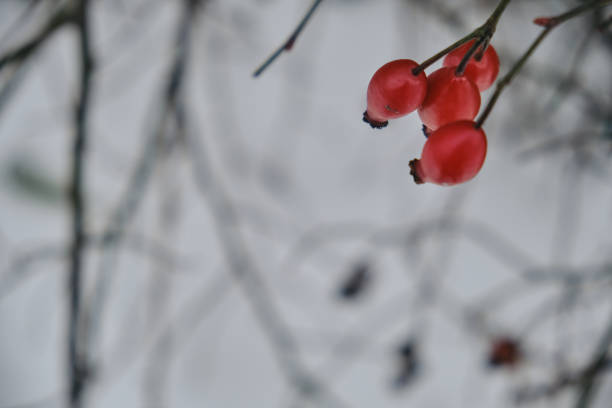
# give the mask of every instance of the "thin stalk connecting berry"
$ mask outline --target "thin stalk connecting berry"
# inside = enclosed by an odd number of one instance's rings
[[[463,75],[466,67],[468,63],[476,51],[487,41],[487,37],[482,37],[475,42],[465,55],[457,67],[455,71],[455,75],[459,76]]]
[[[507,74],[497,82],[496,88],[494,93],[476,122],[476,127],[481,127],[489,116],[499,97],[507,85],[509,85],[531,56],[535,50],[549,33],[560,24],[585,12],[605,7],[612,4],[612,0],[595,0],[583,4],[557,16],[535,19],[541,23],[545,18],[549,22],[544,27],[543,31],[537,36],[529,47],[525,52],[513,66]]]
[[[416,75],[421,72],[458,47],[475,38],[480,38],[478,39],[486,38],[487,43],[495,32],[499,20],[511,0],[501,0],[493,12],[483,25],[477,28],[473,31],[457,41],[423,62],[418,66],[413,69],[413,73]]]

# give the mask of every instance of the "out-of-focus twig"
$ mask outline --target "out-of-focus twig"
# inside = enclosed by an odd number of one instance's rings
[[[30,0],[28,3],[17,17],[7,28],[0,36],[0,46],[2,46],[9,38],[12,33],[18,28],[25,23],[25,22],[32,13],[38,4],[40,3],[39,0]]]
[[[191,38],[190,34],[196,13],[196,8],[199,4],[200,0],[185,0],[187,5],[181,17],[175,41],[175,47],[170,66],[163,88],[161,96],[161,101],[154,126],[145,142],[141,158],[131,176],[124,194],[112,215],[110,221],[103,234],[108,244],[100,262],[98,273],[93,290],[92,298],[85,313],[85,319],[84,330],[90,352],[95,354],[95,350],[109,292],[113,278],[118,249],[123,240],[130,222],[141,203],[158,159],[160,145],[165,134],[167,121],[171,118],[175,107],[178,94],[183,84],[184,74],[188,60],[188,54]]]
[[[240,219],[224,188],[215,176],[206,151],[189,121],[188,123],[187,140],[188,150],[191,154],[194,176],[197,186],[207,203],[212,214],[216,232],[224,253],[229,270],[242,290],[271,345],[277,360],[288,382],[302,398],[320,402],[324,406],[344,407],[345,403],[336,396],[328,387],[305,368],[298,359],[298,347],[296,341],[273,302],[271,294],[240,232]]]
[[[18,64],[12,68],[10,73],[6,74],[8,77],[0,88],[0,116],[11,98],[23,79],[25,78],[26,72],[26,68],[25,64]]]
[[[155,327],[148,335],[144,343],[131,344],[132,347],[126,347],[126,344],[122,344],[122,349],[114,353],[107,365],[107,369],[102,371],[99,380],[104,386],[116,382],[141,358],[147,356],[151,361],[155,369],[162,368],[160,362],[156,361],[159,357],[158,350],[164,347],[169,338],[176,338],[176,350],[183,349],[178,346],[185,343],[207,317],[219,307],[222,302],[232,293],[233,286],[229,276],[225,272],[210,282],[206,282],[201,289],[183,303],[177,312],[173,314]],[[163,362],[169,365],[169,360]],[[166,359],[169,356],[161,356]]]
[[[586,408],[590,406],[597,387],[597,380],[604,372],[612,367],[612,362],[609,354],[609,349],[612,342],[612,322],[611,320],[602,336],[594,354],[588,363],[581,369],[574,372],[562,373],[554,380],[548,383],[517,389],[514,397],[517,403],[524,403],[533,402],[542,398],[548,398],[570,387],[575,387],[577,394],[574,408]]]
[[[65,246],[49,245],[43,245],[43,246],[31,249],[24,253],[11,257],[8,265],[5,271],[0,277],[0,302],[17,287],[27,279],[27,272],[35,263],[46,263],[53,260],[65,259],[67,252]]]
[[[39,31],[37,34],[23,44],[11,50],[0,56],[0,71],[7,65],[11,63],[19,63],[26,59],[44,43],[48,40],[55,31],[66,23],[75,20],[74,10],[68,8],[61,8],[53,15]]]
[[[162,196],[159,211],[159,223],[160,241],[170,243],[173,239],[173,233],[176,229],[180,214],[179,185],[175,182],[178,178],[175,170],[179,160],[174,159],[172,153],[183,153],[183,149],[172,149],[173,144],[183,144],[185,137],[184,133],[185,129],[183,118],[178,110],[174,109],[173,131],[170,131],[165,139],[166,153],[161,157],[158,176]],[[175,344],[179,339],[175,337],[176,333],[171,330],[167,330],[156,343],[155,349],[147,363],[142,386],[144,405],[150,407],[162,407],[167,405],[165,392],[170,363],[175,351]],[[149,277],[149,282],[147,312],[147,333],[156,326],[159,319],[164,316],[165,309],[171,290],[170,272],[174,269],[174,265],[155,263]],[[186,7],[188,13],[190,8]],[[183,155],[177,158],[182,159]]]
[[[22,284],[32,275],[30,272],[34,265],[46,263],[52,261],[65,262],[68,258],[68,250],[65,245],[57,244],[43,244],[9,255],[9,262],[0,276],[0,302],[14,290]],[[186,258],[174,252],[157,241],[133,234],[128,234],[125,239],[125,248],[151,258],[160,265],[173,265],[176,272],[190,271],[193,266]],[[102,250],[113,242],[107,240],[102,236],[90,235],[86,237],[85,245],[93,250]]]
[[[593,27],[576,47],[575,55],[572,57],[572,61],[569,69],[566,75],[556,89],[554,93],[550,98],[544,109],[544,115],[547,116],[551,114],[558,109],[562,101],[566,99],[570,94],[573,84],[576,80],[576,75],[583,61],[584,56],[589,49],[589,44],[593,39],[597,29]]]
[[[543,85],[556,88],[562,83],[564,87],[568,88],[572,96],[579,97],[583,100],[585,106],[583,110],[586,116],[592,118],[597,121],[606,116],[610,110],[608,107],[609,104],[603,96],[589,89],[575,76],[568,76],[564,73],[550,66],[544,67],[525,65],[522,70],[522,76],[539,85]],[[531,111],[523,113],[529,118],[531,114],[534,119],[538,117],[533,115],[539,114],[539,111],[529,110]],[[506,55],[511,56],[511,53],[505,53]]]
[[[530,279],[537,279],[539,269],[535,269],[535,263],[528,254],[506,237],[483,222],[468,219],[456,220],[446,217],[437,217],[413,224],[388,227],[365,224],[361,222],[351,222],[321,225],[313,228],[300,237],[282,264],[282,272],[298,267],[303,259],[329,242],[350,239],[359,239],[367,241],[372,247],[403,246],[418,241],[432,233],[442,231],[464,237],[511,268],[521,271]]]
[[[0,73],[5,72],[9,66],[11,70],[0,88],[0,114],[25,75],[26,71],[25,63],[45,42],[49,40],[56,31],[61,27],[75,19],[74,14],[74,9],[69,7],[60,7],[47,21],[33,37],[24,43],[0,55]]]
[[[91,40],[91,31],[89,21],[90,5],[89,0],[80,0],[76,13],[76,22],[79,38],[78,42],[80,53],[80,85],[78,101],[74,113],[74,136],[72,150],[69,190],[69,204],[71,212],[72,232],[70,250],[69,271],[67,285],[69,299],[68,320],[68,380],[69,384],[68,399],[70,408],[78,408],[83,406],[83,400],[87,379],[87,366],[86,353],[80,348],[83,346],[79,328],[81,315],[82,276],[84,267],[84,250],[86,243],[86,217],[87,213],[85,191],[85,162],[88,137],[89,111],[93,88],[92,78],[94,69],[94,58]]]
[[[578,389],[578,394],[575,405],[576,408],[588,408],[596,392],[598,384],[597,380],[603,370],[608,366],[610,358],[610,347],[612,344],[612,319],[610,319],[595,351],[594,354],[584,370]]]

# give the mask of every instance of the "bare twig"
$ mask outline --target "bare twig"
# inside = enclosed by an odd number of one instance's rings
[[[85,314],[84,330],[90,352],[94,353],[98,339],[98,332],[101,328],[101,324],[112,281],[114,276],[114,266],[116,262],[118,248],[122,242],[130,222],[142,201],[157,161],[161,144],[166,131],[166,123],[170,119],[176,104],[177,96],[182,86],[185,71],[188,60],[188,54],[191,38],[190,34],[195,13],[199,0],[186,0],[186,8],[177,27],[176,45],[169,71],[164,84],[161,97],[162,101],[156,121],[150,135],[146,140],[141,158],[130,178],[125,193],[114,212],[108,225],[103,234],[108,244],[100,262],[97,279],[94,286],[92,299]]]
[[[416,75],[436,62],[450,52],[467,42],[475,38],[478,38],[484,41],[488,41],[493,35],[496,29],[499,20],[511,0],[500,0],[497,6],[491,15],[484,24],[465,36],[423,62],[418,66],[413,69],[413,73]]]
[[[365,240],[371,245],[376,247],[395,246],[403,246],[420,240],[433,233],[442,231],[464,237],[495,257],[501,262],[509,267],[523,271],[527,279],[538,279],[541,274],[534,269],[535,263],[529,255],[507,238],[486,224],[476,220],[463,219],[459,221],[448,217],[438,217],[408,225],[403,225],[396,227],[378,227],[360,222],[352,222],[322,225],[309,230],[299,239],[283,262],[282,273],[289,269],[295,269],[305,257],[330,241],[337,241],[345,239],[358,239]]]
[[[24,77],[26,72],[25,62],[61,27],[74,20],[74,10],[70,8],[59,8],[49,19],[43,27],[39,30],[37,34],[23,44],[1,55],[0,56],[0,73],[6,68],[10,67],[11,71],[3,85],[0,89],[0,114],[7,104],[10,98],[21,81]]]
[[[85,223],[86,213],[84,173],[84,167],[88,134],[88,116],[91,94],[93,89],[92,78],[94,67],[93,53],[90,36],[89,15],[89,0],[80,0],[76,18],[78,32],[81,63],[81,73],[79,97],[74,116],[75,132],[72,149],[72,161],[70,181],[69,200],[72,218],[72,241],[70,249],[70,255],[68,283],[67,287],[69,295],[68,360],[69,380],[68,400],[71,408],[78,408],[82,406],[87,377],[87,364],[84,353],[80,350],[81,342],[79,336],[79,321],[81,314],[81,283],[84,261],[84,252],[86,237],[86,228]]]
[[[549,33],[558,25],[585,12],[607,6],[612,4],[612,0],[595,0],[583,4],[557,16],[544,18],[535,20],[540,20],[540,24],[545,27],[543,31],[535,39],[527,50],[513,66],[507,74],[498,81],[494,92],[486,106],[476,122],[476,126],[480,127],[483,125],[505,87],[510,84],[513,79],[522,68],[535,50]]]
[[[29,276],[27,272],[35,263],[47,263],[53,260],[64,260],[67,256],[66,248],[62,245],[45,245],[35,248],[11,258],[5,272],[2,275],[2,279],[0,282],[0,302],[17,287]]]
[[[0,46],[2,45],[9,39],[10,35],[22,25],[23,25],[28,18],[33,12],[36,7],[39,3],[39,0],[29,0],[29,3],[25,6],[21,12],[17,17],[7,28],[0,36]]]
[[[69,257],[69,251],[64,244],[42,244],[35,247],[10,255],[8,264],[0,277],[0,302],[14,290],[26,281],[28,277],[33,276],[28,272],[37,264],[47,264],[51,261],[65,262]],[[187,271],[194,267],[183,257],[176,254],[159,242],[129,233],[126,237],[125,248],[149,257],[159,264],[164,265],[174,265],[176,271]],[[101,236],[90,235],[86,237],[85,244],[87,249],[104,250],[106,246],[114,243]]]
[[[612,318],[608,323],[591,360],[583,372],[578,391],[578,394],[575,406],[577,408],[585,408],[589,407],[597,389],[598,383],[596,381],[601,373],[609,364],[610,352],[610,347],[612,344]]]
[[[176,182],[177,178],[172,166],[178,162],[172,159],[171,153],[177,150],[171,150],[174,143],[181,143],[185,140],[183,117],[176,108],[173,110],[174,118],[172,125],[176,128],[166,141],[168,153],[161,161],[159,175],[162,193],[159,215],[159,220],[161,236],[160,240],[167,242],[172,240],[172,232],[176,229],[178,218],[180,213],[178,196],[179,186]],[[174,330],[167,330],[159,339],[147,364],[142,386],[144,404],[149,407],[166,407],[165,382],[169,371],[168,367],[175,353],[178,338]],[[155,263],[149,281],[149,293],[147,331],[156,326],[158,319],[164,315],[164,311],[171,289],[171,283],[168,279],[169,273],[174,269],[173,265]],[[192,14],[193,10],[187,5],[186,12]]]
[[[517,390],[515,396],[517,403],[532,402],[541,398],[547,398],[553,396],[561,391],[570,387],[575,387],[577,394],[575,404],[575,408],[586,408],[590,406],[598,384],[597,380],[604,372],[612,367],[612,363],[609,350],[612,343],[612,320],[609,321],[593,355],[588,363],[581,369],[574,372],[561,373],[556,379],[549,383],[538,385]]]
[[[25,64],[15,64],[10,70],[4,83],[0,88],[0,115],[1,115],[16,90],[26,75],[26,68],[27,68]]]
[[[289,37],[279,48],[274,51],[270,57],[263,62],[253,73],[253,77],[257,77],[263,73],[268,67],[270,65],[285,51],[290,51],[298,37],[315,11],[322,2],[324,0],[314,0],[311,6],[296,27]]]
[[[576,47],[575,55],[572,58],[572,62],[566,76],[563,78],[554,91],[554,93],[550,98],[544,109],[544,115],[548,116],[558,109],[564,99],[569,95],[572,89],[573,82],[576,81],[576,75],[578,70],[582,64],[584,56],[589,49],[589,44],[595,36],[596,31],[596,27],[592,27],[585,37]]]
[[[207,282],[203,289],[190,298],[179,311],[165,321],[165,325],[157,325],[151,346],[147,354],[148,358],[143,391],[150,394],[145,396],[146,407],[164,407],[163,381],[167,378],[173,357],[185,348],[184,346],[211,313],[218,309],[224,300],[232,293],[233,285],[230,277],[225,273],[212,281],[211,283]],[[109,380],[115,380],[116,375],[110,375]],[[125,365],[125,358],[120,362]],[[132,351],[132,355],[137,354]]]
[[[0,56],[0,71],[7,65],[11,63],[19,63],[26,59],[34,52],[45,42],[49,39],[54,32],[65,24],[75,19],[72,9],[62,8],[57,11],[38,32],[35,36],[23,44],[15,48]]]

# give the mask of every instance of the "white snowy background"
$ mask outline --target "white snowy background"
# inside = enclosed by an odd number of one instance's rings
[[[183,8],[180,0],[97,0],[92,9],[96,62],[86,163],[87,229],[99,237],[130,192],[130,179],[148,148],[156,158],[110,269],[100,266],[108,249],[101,245],[87,246],[84,302],[91,301],[99,274],[112,277],[99,329],[89,352],[95,368],[86,392],[86,407],[264,407],[335,406],[324,397],[303,395],[281,363],[286,358],[317,380],[339,405],[350,407],[514,407],[518,391],[555,382],[559,373],[579,371],[592,357],[609,323],[612,298],[611,70],[610,33],[589,32],[591,15],[574,19],[554,30],[503,94],[484,127],[490,143],[486,163],[476,179],[455,188],[413,184],[407,161],[419,156],[424,140],[416,113],[375,131],[361,121],[368,79],[379,66],[397,57],[422,61],[484,22],[495,6],[495,1],[324,0],[294,46],[255,80],[251,72],[284,41],[311,3],[305,0],[209,0],[196,17],[183,91],[191,136],[201,151],[183,140],[153,142]],[[72,112],[78,89],[78,61],[75,29],[62,28],[24,64],[15,92],[0,99],[0,407],[66,407],[67,258],[62,256],[69,243],[69,207],[60,195],[68,180],[72,135]],[[506,9],[492,43],[500,54],[503,75],[542,29],[531,23],[535,16],[560,14],[578,2],[514,0]],[[0,0],[0,54],[31,38],[57,2],[42,0],[25,20],[18,19],[30,1]],[[499,335],[519,338],[525,355],[521,364],[511,369],[486,367],[490,342]],[[398,370],[397,348],[410,338],[417,344],[419,368],[413,380],[400,390],[392,386]],[[359,261],[370,264],[371,278],[363,296],[348,301],[337,296],[341,283]],[[528,401],[530,407],[573,407],[578,387],[568,386],[554,395]],[[612,396],[610,381],[604,379],[592,406],[609,407]],[[277,322],[294,340],[286,350],[274,337]],[[235,271],[241,267],[264,278],[262,282],[238,281]],[[232,263],[232,243],[249,255]],[[276,315],[265,317],[254,303],[271,306]],[[228,202],[238,216],[219,219]],[[0,71],[0,88],[7,84],[11,71]],[[566,94],[558,89],[566,77],[573,78]],[[483,93],[483,107],[491,92]]]

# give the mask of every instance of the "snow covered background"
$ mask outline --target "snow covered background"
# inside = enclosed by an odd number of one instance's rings
[[[129,192],[129,180],[148,148],[156,158],[110,271],[101,266],[108,248],[100,244],[87,247],[85,303],[92,299],[99,274],[113,275],[101,323],[89,353],[96,367],[86,395],[87,407],[286,407],[311,406],[384,407],[514,407],[518,391],[554,382],[559,373],[576,372],[590,360],[609,324],[612,301],[612,185],[610,176],[612,89],[610,33],[589,32],[589,16],[560,25],[546,40],[499,101],[484,127],[490,144],[486,164],[475,180],[453,188],[413,184],[407,161],[419,156],[424,140],[416,113],[375,131],[361,121],[368,79],[379,66],[397,57],[424,60],[483,22],[496,5],[494,1],[327,0],[317,11],[290,53],[285,53],[256,80],[250,74],[288,36],[311,2],[303,0],[210,0],[196,20],[183,92],[191,134],[201,152],[170,128],[164,140],[153,142],[183,5],[179,0],[98,0],[93,7],[95,53],[97,58],[86,169],[89,233],[99,237]],[[75,30],[61,29],[24,66],[15,93],[0,99],[0,407],[64,407],[66,388],[66,259],[63,255],[69,239],[69,210],[61,195],[69,171],[73,105],[79,88]],[[505,73],[541,29],[530,22],[535,16],[560,14],[577,2],[516,0],[510,4],[493,40]],[[0,0],[0,54],[33,35],[54,4],[41,2],[27,19],[13,27],[28,1]],[[490,340],[503,335],[519,338],[526,356],[517,368],[492,370],[486,366]],[[419,369],[406,387],[392,387],[398,371],[397,348],[410,338],[417,346]],[[351,301],[338,297],[339,286],[357,263],[368,263],[373,274],[363,295]],[[323,386],[324,393],[303,394],[283,366],[287,358]],[[529,406],[573,407],[576,387],[569,387],[549,397],[529,400]],[[592,406],[610,407],[612,388],[607,379]],[[235,270],[242,268],[264,279],[239,283]],[[0,95],[9,79],[9,70],[0,71]],[[238,216],[219,219],[228,203]],[[275,312],[265,317],[255,304],[265,304]],[[276,328],[293,339],[285,349]]]

